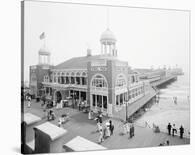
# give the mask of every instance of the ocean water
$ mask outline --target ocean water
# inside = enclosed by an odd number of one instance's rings
[[[190,89],[189,80],[188,76],[184,75],[180,76],[179,75],[177,81],[173,82],[160,90],[159,98],[160,97],[159,103],[155,103],[154,101],[150,101],[154,103],[153,104],[151,108],[147,110],[148,111],[137,120],[137,123],[143,124],[146,122],[152,127],[153,123],[159,126],[162,131],[166,131],[166,127],[168,123],[175,124],[178,129],[182,124],[185,129],[185,133],[188,137],[189,136],[190,128]],[[173,97],[177,97],[177,104],[174,103]]]

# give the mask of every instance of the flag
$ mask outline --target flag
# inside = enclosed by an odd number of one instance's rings
[[[40,36],[39,37],[41,40],[45,38],[45,32],[42,32]]]

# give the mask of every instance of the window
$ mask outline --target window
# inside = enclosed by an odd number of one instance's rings
[[[96,103],[95,99],[95,95],[92,95],[93,99],[93,106],[95,106],[95,101]]]
[[[126,85],[126,81],[124,75],[119,75],[117,78],[116,83],[116,87],[122,87]]]
[[[103,96],[103,108],[106,109],[107,109],[107,96]]]
[[[105,77],[101,76],[102,75],[99,75],[95,76],[92,80],[92,87],[105,88],[109,87],[107,85],[107,83]]]

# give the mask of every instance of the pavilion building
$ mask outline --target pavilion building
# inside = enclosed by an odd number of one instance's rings
[[[30,67],[30,79],[34,78],[35,79],[30,81],[30,85],[34,84],[34,91],[36,92],[40,89],[44,89],[47,96],[50,96],[54,101],[59,102],[62,100],[72,97],[74,100],[81,101],[86,101],[90,105],[90,109],[96,112],[101,111],[105,115],[112,117],[124,118],[126,114],[119,114],[123,109],[124,111],[126,105],[129,105],[136,101],[145,95],[146,87],[147,84],[139,79],[138,73],[133,71],[128,65],[128,62],[119,60],[117,57],[117,52],[116,44],[117,40],[113,33],[107,28],[106,31],[102,33],[100,40],[101,46],[101,50],[100,55],[92,55],[91,50],[87,48],[87,55],[82,57],[75,57],[70,59],[55,66],[51,66],[48,64],[50,55],[48,51],[43,49],[39,53],[40,57],[44,56],[44,63],[40,63],[33,68],[33,66]],[[34,71],[38,74],[33,74]],[[41,85],[38,88],[38,83]],[[39,61],[41,62],[41,57]]]

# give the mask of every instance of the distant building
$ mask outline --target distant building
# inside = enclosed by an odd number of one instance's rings
[[[125,117],[118,114],[119,111],[124,110],[126,101],[130,104],[135,101],[144,96],[145,90],[144,82],[140,81],[139,78],[138,72],[134,72],[128,65],[128,62],[119,60],[117,59],[118,52],[116,46],[117,41],[113,33],[108,29],[102,33],[100,40],[101,50],[100,55],[93,55],[90,49],[87,49],[87,55],[82,57],[75,57],[70,59],[55,66],[50,66],[48,61],[51,54],[46,50],[42,48],[39,52],[39,56],[45,58],[39,58],[39,64],[34,66],[30,66],[30,87],[33,93],[37,95],[41,95],[43,89],[46,95],[54,100],[54,101],[59,102],[65,99],[72,98],[74,103],[77,99],[77,101],[86,101],[90,105],[90,109],[96,112],[101,111],[105,115],[116,117]],[[48,60],[46,61],[40,61],[42,60]]]

